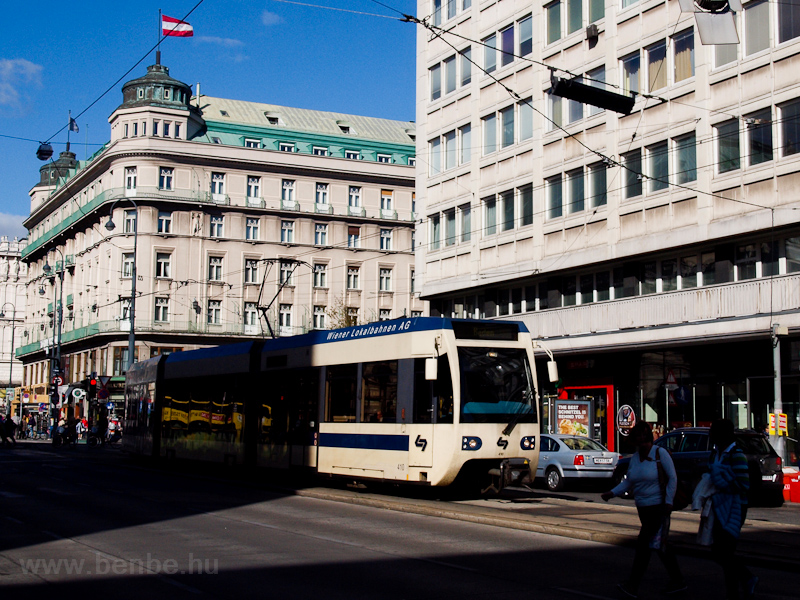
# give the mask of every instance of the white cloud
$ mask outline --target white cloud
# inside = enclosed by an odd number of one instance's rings
[[[210,36],[201,36],[196,39],[201,42],[209,43],[229,48],[241,47],[245,45],[242,41],[235,39],[229,38],[225,38]]]
[[[43,67],[24,59],[0,59],[0,105],[15,106],[20,105],[20,87],[24,86],[29,87],[32,85],[37,87],[41,86],[41,74]]]
[[[262,12],[261,18],[263,25],[268,26],[276,25],[282,23],[283,23],[283,18],[277,14],[266,10]]]
[[[13,240],[15,237],[19,239],[26,237],[28,232],[22,224],[24,220],[28,217],[27,215],[19,216],[0,212],[0,236],[8,236],[9,240]]]

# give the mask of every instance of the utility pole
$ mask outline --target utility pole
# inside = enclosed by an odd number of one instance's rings
[[[785,436],[782,436],[778,426],[779,415],[783,413],[782,398],[781,354],[780,349],[780,336],[788,335],[788,328],[777,324],[773,324],[771,335],[773,350],[774,382],[774,401],[773,412],[775,416],[775,435],[770,435],[770,441],[778,454],[786,465],[786,443]]]

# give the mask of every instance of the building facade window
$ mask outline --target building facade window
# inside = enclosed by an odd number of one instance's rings
[[[800,100],[794,100],[784,104],[779,107],[780,124],[780,144],[782,156],[789,156],[800,152]],[[797,23],[800,25],[800,16]]]
[[[444,210],[445,234],[445,246],[451,246],[456,244],[456,213],[455,209],[450,209],[445,211]]]
[[[329,152],[328,148],[324,147],[322,147],[314,146],[312,150],[313,155],[318,156],[328,156]]]
[[[210,215],[210,237],[214,237],[218,238],[223,237],[224,233],[224,217],[217,215]]]
[[[324,206],[328,205],[328,193],[329,187],[327,183],[316,183],[316,189],[315,198],[316,204]]]
[[[694,34],[692,29],[678,34],[672,38],[673,45],[674,77],[674,82],[677,83],[694,76]]]
[[[213,325],[217,325],[221,323],[221,300],[209,300],[207,306],[207,323]]]
[[[348,226],[348,248],[360,248],[360,228],[356,226]]]
[[[259,283],[258,270],[259,272],[259,261],[256,259],[245,259],[244,280],[245,284],[254,284]]]
[[[260,198],[260,188],[261,178],[256,176],[247,176],[247,199],[256,199]]]
[[[646,147],[647,159],[647,172],[649,192],[657,192],[668,188],[669,184],[669,159],[668,142],[666,141]]]
[[[462,243],[469,242],[471,239],[472,224],[471,223],[471,205],[466,204],[459,207],[460,221],[460,239]]]
[[[720,124],[715,127],[717,147],[717,167],[719,173],[723,173],[738,169],[740,168],[739,124],[738,119],[733,119]]]
[[[165,297],[155,297],[154,316],[154,320],[157,322],[169,322],[169,298]]]
[[[158,233],[171,233],[172,217],[172,212],[166,211],[159,211],[158,216],[157,229]]]
[[[171,253],[157,252],[156,255],[156,278],[171,278]]]
[[[294,243],[294,221],[284,220],[281,223],[281,236],[280,241],[283,243]]]
[[[696,137],[693,132],[692,134],[676,138],[674,142],[677,163],[676,182],[679,184],[683,184],[696,181],[697,177],[696,146]]]
[[[173,188],[173,178],[174,170],[171,168],[161,167],[159,171],[159,189],[167,191],[171,191]]]
[[[622,164],[624,168],[623,177],[623,186],[624,198],[627,199],[642,195],[642,165],[641,150],[638,149],[633,151],[622,154]]]
[[[770,107],[745,115],[747,138],[748,162],[750,166],[773,160],[772,120]]]
[[[222,277],[223,257],[213,256],[209,257],[208,276],[209,281],[221,281]]]
[[[361,188],[357,186],[349,186],[348,203],[349,207],[353,208],[357,208],[361,206]]]
[[[123,232],[127,234],[136,233],[137,214],[137,210],[133,209],[125,210],[124,217]]]
[[[327,288],[327,265],[322,263],[315,263],[313,269],[313,286],[320,288]]]
[[[284,152],[294,152],[295,150],[295,145],[294,143],[284,142],[280,142],[279,145],[279,151]]]
[[[386,268],[380,268],[379,271],[379,290],[385,292],[392,291],[392,269]]]
[[[122,253],[122,267],[121,272],[123,278],[131,278],[133,273],[134,254],[132,253]]]
[[[255,328],[259,324],[258,317],[257,307],[256,303],[249,302],[245,303],[244,312],[244,324],[246,329],[245,333],[257,333],[254,330],[248,331],[248,328]]]
[[[495,196],[490,196],[483,199],[484,211],[485,235],[494,235],[497,230],[497,202]]]
[[[380,249],[384,251],[392,251],[392,229],[383,229],[383,227],[380,231]]]
[[[430,246],[431,250],[437,250],[440,248],[441,228],[440,217],[438,213],[429,217],[430,229]]]
[[[359,267],[351,267],[353,266],[347,268],[347,289],[355,290],[359,288],[360,283],[359,282],[360,271]]]
[[[393,196],[393,192],[390,190],[381,190],[381,200],[380,198],[381,206],[381,210],[390,211],[392,210]]]
[[[213,172],[211,175],[211,193],[213,198],[217,199],[222,196],[224,196],[225,190],[225,174],[223,173]]]
[[[259,239],[259,229],[260,219],[253,217],[247,217],[246,220],[245,239],[251,241],[255,241]]]
[[[281,261],[280,266],[280,284],[288,286],[293,286],[293,275],[295,268],[295,263],[286,261]]]
[[[256,139],[252,139],[246,138],[245,141],[245,147],[248,148],[255,148],[257,149],[261,147],[261,143],[260,140]]]
[[[563,203],[562,192],[562,179],[560,175],[558,176],[549,178],[545,180],[545,184],[547,200],[547,213],[548,219],[558,218],[562,216],[562,207]]]
[[[328,228],[327,224],[315,224],[315,239],[314,241],[315,245],[327,245],[327,240]]]
[[[282,193],[281,197],[282,201],[290,203],[295,201],[295,180],[287,180],[283,179],[282,182]]]
[[[313,309],[313,328],[319,330],[326,329],[326,318],[325,307],[321,306],[315,305]]]

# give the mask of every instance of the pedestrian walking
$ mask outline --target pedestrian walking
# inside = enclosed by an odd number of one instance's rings
[[[742,449],[738,447],[735,440],[733,423],[728,419],[720,419],[713,422],[709,432],[709,439],[713,446],[709,462],[709,472],[716,491],[710,498],[714,517],[712,529],[712,557],[721,565],[723,570],[727,600],[739,600],[741,589],[745,598],[753,598],[758,580],[735,553],[742,526],[746,518],[748,505],[747,498],[750,483],[747,459]]]
[[[2,425],[2,439],[3,437],[2,445],[4,446],[8,444],[15,446],[16,444],[15,435],[15,430],[17,426],[10,413],[9,413],[6,418]]]
[[[638,589],[648,565],[653,548],[658,553],[667,570],[670,581],[664,592],[669,595],[684,592],[687,588],[675,556],[667,542],[672,505],[677,486],[677,477],[673,462],[669,453],[653,444],[653,431],[648,423],[642,421],[635,424],[629,434],[637,450],[631,458],[626,478],[611,491],[603,493],[601,498],[605,501],[629,491],[634,497],[641,525],[636,544],[635,556],[629,579],[617,586],[625,598],[638,598]]]

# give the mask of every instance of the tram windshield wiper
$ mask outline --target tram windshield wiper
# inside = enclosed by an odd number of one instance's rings
[[[516,413],[509,423],[507,425],[502,432],[502,434],[507,436],[511,434],[518,423],[524,414],[530,414],[522,411]]]

